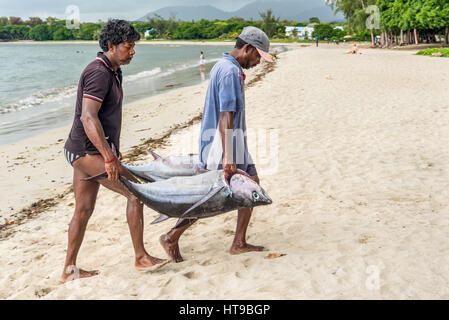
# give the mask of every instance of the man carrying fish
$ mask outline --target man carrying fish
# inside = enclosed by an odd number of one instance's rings
[[[83,278],[97,275],[99,271],[85,271],[76,267],[76,260],[84,235],[89,218],[93,212],[100,184],[107,188],[128,198],[126,213],[135,253],[135,268],[140,269],[148,268],[166,261],[150,256],[145,250],[143,240],[143,204],[118,181],[119,174],[124,175],[133,181],[133,177],[123,170],[120,164],[121,155],[119,149],[119,144],[122,118],[122,75],[120,66],[129,64],[135,53],[134,48],[135,42],[141,38],[139,34],[128,22],[121,20],[110,20],[102,31],[99,42],[103,52],[98,53],[97,58],[84,69],[79,82],[74,120],[72,128],[64,148],[64,153],[68,162],[74,168],[73,187],[75,198],[75,212],[68,229],[68,246],[65,264],[61,279],[61,283],[79,277]],[[83,181],[83,179],[105,170],[109,179],[98,181]],[[113,212],[108,214],[117,214]]]
[[[226,179],[229,180],[239,169],[249,174],[254,181],[259,182],[256,168],[248,151],[246,135],[245,104],[244,86],[245,76],[243,69],[249,69],[259,64],[261,57],[268,62],[273,62],[269,52],[269,39],[263,31],[254,27],[246,27],[238,37],[233,51],[229,54],[224,54],[223,58],[217,63],[211,71],[201,126],[199,149],[200,162],[205,169],[212,170],[223,169]],[[262,251],[264,247],[252,245],[246,242],[246,233],[252,212],[252,208],[240,208],[238,212],[237,225],[234,239],[230,250],[230,254],[235,254],[254,251]],[[160,241],[169,256],[176,262],[183,261],[179,248],[178,241],[183,232],[193,224],[197,219],[185,219],[180,222],[170,231],[160,237]]]

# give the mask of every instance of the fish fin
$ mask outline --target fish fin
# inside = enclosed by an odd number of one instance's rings
[[[190,224],[196,221],[198,219],[189,219],[179,218],[177,222],[173,228],[171,229],[176,229],[184,226],[188,224]]]
[[[81,179],[79,180],[86,181],[95,181],[102,180],[108,178],[108,176],[106,172],[102,172],[104,173],[101,173],[97,175],[86,178]]]
[[[163,158],[150,149],[148,151],[150,152],[154,159],[155,160],[156,160]]]
[[[187,214],[193,210],[206,202],[219,192],[224,188],[226,187],[222,186],[219,186],[221,187],[216,187],[212,189],[200,200],[196,203],[180,216],[180,218],[184,218]]]
[[[152,220],[151,224],[155,224],[166,220],[170,218],[170,217],[164,214],[160,214],[158,218],[156,218],[153,222]]]

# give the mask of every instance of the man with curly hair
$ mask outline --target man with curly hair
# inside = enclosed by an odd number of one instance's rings
[[[76,267],[76,258],[82,242],[88,221],[93,212],[100,184],[109,189],[122,195],[127,198],[127,205],[126,214],[135,253],[135,268],[140,269],[148,268],[166,261],[149,255],[144,248],[143,235],[143,204],[122,185],[118,179],[120,173],[131,179],[126,172],[122,172],[120,146],[120,135],[122,119],[122,101],[123,97],[121,65],[126,65],[130,63],[135,53],[134,49],[135,43],[140,39],[140,35],[128,22],[121,20],[110,20],[101,32],[99,43],[103,52],[99,52],[96,59],[87,66],[82,73],[79,81],[78,88],[74,121],[68,138],[64,147],[64,153],[67,160],[74,170],[73,183],[73,188],[75,196],[75,211],[68,230],[68,246],[66,260],[60,282],[97,275],[98,271],[85,271]],[[108,179],[100,181],[83,181],[82,179],[95,175],[104,171],[108,172]]]

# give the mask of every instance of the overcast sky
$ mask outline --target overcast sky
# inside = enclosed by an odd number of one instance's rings
[[[42,18],[53,16],[61,19],[66,17],[65,10],[68,5],[75,5],[79,7],[81,21],[97,21],[100,19],[105,21],[109,18],[119,18],[131,20],[139,18],[147,13],[164,7],[184,5],[192,6],[199,5],[212,5],[220,9],[227,11],[233,11],[238,9],[255,0],[156,0],[128,0],[124,1],[100,0],[0,0],[0,16],[19,16],[25,19],[31,16],[38,16]]]

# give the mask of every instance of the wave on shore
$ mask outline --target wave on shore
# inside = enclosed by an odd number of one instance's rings
[[[52,101],[57,101],[62,99],[76,94],[77,89],[77,85],[66,86],[68,87],[56,88],[52,88],[41,90],[35,93],[30,96],[20,100],[18,102],[10,104],[4,106],[0,106],[0,114],[10,113],[11,112],[24,110],[33,107]]]
[[[15,103],[12,103],[4,106],[0,106],[0,114],[4,114],[12,112],[19,111],[38,106],[50,102],[58,101],[64,98],[67,98],[75,95],[77,91],[77,84],[60,88],[52,88],[41,90],[28,97],[22,99]],[[170,75],[182,71],[194,68],[199,66],[199,62],[195,62],[181,65],[164,71],[159,67],[150,70],[146,70],[133,75],[125,76],[124,78],[124,82],[131,82],[151,77],[161,77]],[[218,62],[221,59],[208,59],[207,63]]]

